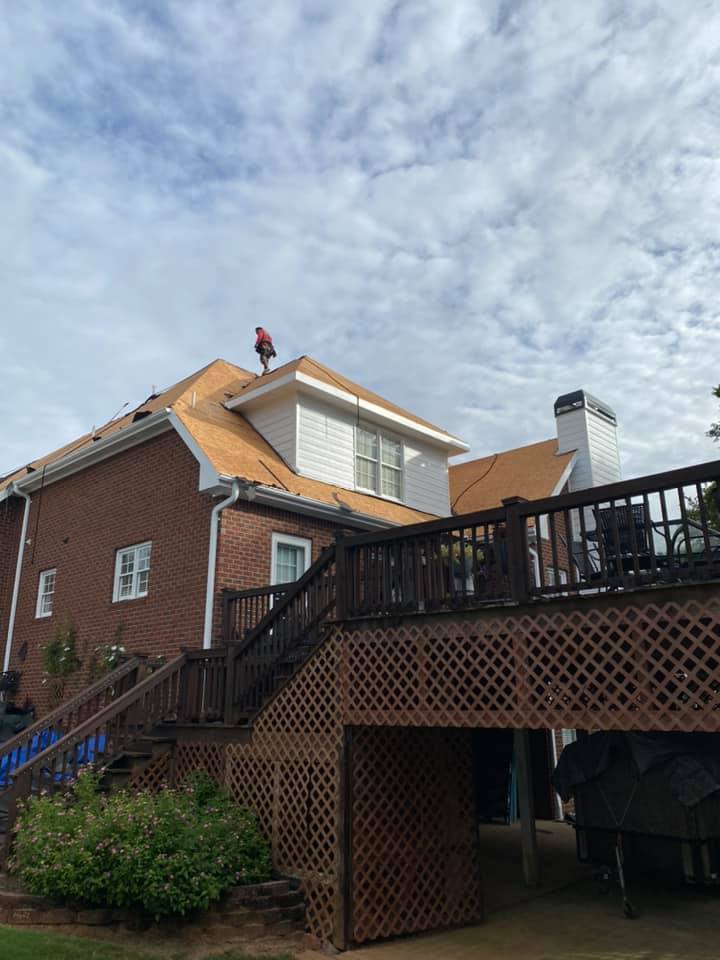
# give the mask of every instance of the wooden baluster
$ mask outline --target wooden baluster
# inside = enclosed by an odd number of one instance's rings
[[[691,577],[693,572],[692,542],[688,520],[685,500],[684,489],[680,486],[677,490],[679,503],[683,533],[685,537],[687,562],[687,571],[686,576]]]
[[[712,548],[709,533],[709,527],[706,504],[705,505],[704,494],[700,483],[696,483],[695,488],[701,527],[703,536],[705,561],[710,564],[713,560]]]

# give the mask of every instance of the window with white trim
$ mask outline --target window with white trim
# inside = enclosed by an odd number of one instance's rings
[[[38,592],[36,604],[36,618],[50,617],[52,613],[56,578],[56,569],[49,569],[40,573],[39,578]]]
[[[312,541],[308,539],[293,536],[286,534],[272,533],[272,583],[288,583],[299,579],[310,566]]]
[[[397,500],[401,500],[403,491],[403,447],[401,442],[379,431],[357,426],[356,433],[355,483],[358,489],[364,490]]]
[[[146,542],[120,549],[116,553],[116,558],[113,597],[114,602],[133,599],[147,596],[148,592],[152,542]]]
[[[561,569],[558,572],[554,567],[548,566],[545,571],[546,581],[546,586],[552,586],[560,584],[566,584],[568,580],[568,576],[566,571]]]

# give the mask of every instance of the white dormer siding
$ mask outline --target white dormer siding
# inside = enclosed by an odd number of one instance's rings
[[[357,488],[355,482],[355,432],[358,421],[357,415],[330,405],[325,401],[303,394],[298,400],[298,420],[297,471],[308,477],[352,490]],[[402,442],[403,454],[403,504],[418,510],[440,516],[446,516],[450,514],[447,452],[403,435],[394,425],[372,424],[364,417],[359,424],[365,428],[385,430],[389,436]]]
[[[293,470],[297,470],[297,437],[298,433],[297,424],[298,419],[295,398],[291,396],[286,395],[279,397],[268,397],[265,402],[244,412],[247,418],[255,429],[267,440]]]
[[[357,395],[334,381],[321,381],[300,370],[291,370],[284,376],[257,385],[227,402],[225,407],[243,414],[297,474],[344,489],[378,494],[430,515],[447,516],[451,513],[449,490],[448,457],[468,450],[464,442],[399,410],[383,406],[381,401]],[[377,434],[377,444],[365,437],[365,468],[358,474],[357,426]],[[368,490],[361,481],[368,483],[374,474],[370,463],[376,446],[378,453],[375,490]],[[398,460],[402,471],[399,481],[397,468]]]

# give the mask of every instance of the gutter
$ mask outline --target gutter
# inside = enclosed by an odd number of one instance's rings
[[[206,650],[211,648],[212,640],[212,627],[214,604],[219,518],[221,512],[226,508],[236,503],[240,495],[241,489],[240,481],[234,478],[230,495],[225,499],[216,504],[211,512],[209,550],[208,557],[208,570],[206,591],[205,614],[203,632],[203,643],[202,648]]]
[[[8,671],[11,657],[14,628],[20,585],[29,518],[31,501],[31,497],[26,493],[20,490],[16,483],[11,483],[7,489],[7,496],[16,495],[25,500],[24,512],[17,558],[15,576],[9,618],[3,667],[3,671]]]
[[[272,487],[256,484],[246,481],[240,481],[243,499],[279,509],[331,521],[336,524],[340,521],[348,527],[356,527],[366,530],[385,530],[403,525],[398,522],[383,519],[319,501]],[[219,481],[227,487],[230,478],[220,476]],[[429,515],[428,520],[437,519]]]

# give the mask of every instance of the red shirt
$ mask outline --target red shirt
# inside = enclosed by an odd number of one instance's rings
[[[264,342],[272,344],[272,337],[268,332],[261,328],[257,334],[256,342],[256,346]]]

